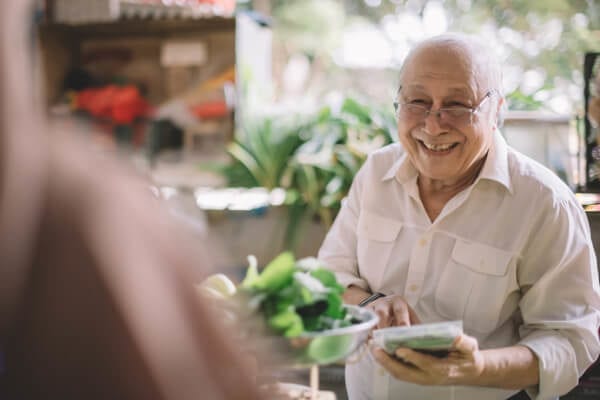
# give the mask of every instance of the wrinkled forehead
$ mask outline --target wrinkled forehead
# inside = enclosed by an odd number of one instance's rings
[[[412,50],[407,57],[402,68],[400,76],[400,85],[405,88],[414,85],[422,85],[426,82],[447,85],[449,90],[461,90],[469,92],[474,97],[480,96],[492,89],[501,90],[501,77],[499,67],[492,54],[481,44],[475,41],[461,37],[451,37],[439,37],[423,42]]]

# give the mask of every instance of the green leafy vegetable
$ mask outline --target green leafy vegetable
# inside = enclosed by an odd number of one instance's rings
[[[240,293],[250,299],[251,308],[258,310],[263,314],[268,327],[276,333],[289,337],[295,337],[307,332],[319,331],[352,325],[351,316],[347,314],[343,306],[342,294],[344,289],[337,281],[333,273],[321,267],[316,259],[306,259],[296,262],[292,254],[285,251],[273,260],[259,273],[256,263],[253,258],[249,258],[250,262],[245,278],[241,284]]]
[[[241,284],[245,288],[254,289],[270,293],[274,293],[286,286],[292,281],[292,277],[295,269],[295,260],[291,253],[285,252],[278,256],[267,265],[260,275],[251,266],[249,269],[249,273]]]
[[[283,335],[290,337],[297,336],[304,331],[304,326],[301,318],[291,307],[286,310],[278,313],[269,318],[268,322],[269,326],[277,331],[285,333]]]

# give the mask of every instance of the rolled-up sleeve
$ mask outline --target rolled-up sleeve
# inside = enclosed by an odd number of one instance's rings
[[[334,223],[328,233],[318,253],[318,259],[329,269],[335,273],[339,283],[345,287],[356,286],[365,290],[370,290],[368,283],[360,275],[358,270],[357,253],[357,228],[360,198],[361,184],[363,173],[363,169],[356,175],[348,195],[342,202],[340,211]]]
[[[553,399],[568,392],[578,384],[578,379],[597,358],[600,352],[598,333],[600,322],[600,296],[596,258],[591,241],[588,222],[584,212],[575,200],[565,200],[541,208],[538,226],[531,227],[534,233],[519,267],[519,279],[524,294],[520,302],[523,324],[519,331],[521,339],[519,343],[531,349],[539,359],[539,385],[527,391],[537,399]]]

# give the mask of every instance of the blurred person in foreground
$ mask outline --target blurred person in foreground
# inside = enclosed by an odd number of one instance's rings
[[[379,328],[462,319],[465,333],[457,338],[449,355],[441,358],[399,347],[393,357],[376,347],[359,363],[346,366],[346,383],[350,399],[505,399],[515,395],[543,399],[553,399],[571,390],[600,353],[598,335],[600,302],[597,265],[586,215],[569,188],[549,170],[509,147],[499,131],[503,102],[500,66],[485,45],[468,36],[449,34],[428,39],[412,49],[401,69],[397,99],[398,143],[374,152],[356,176],[348,196],[318,255],[335,273],[346,289],[344,301],[372,308],[380,316]]]
[[[176,225],[157,200],[151,196],[147,184],[112,160],[94,153],[67,134],[48,132],[35,101],[27,26],[30,18],[30,3],[23,1],[0,2],[0,107],[2,130],[0,137],[0,352],[3,357],[0,374],[2,384],[0,397],[4,399],[256,399],[257,394],[248,370],[216,316],[201,304],[192,285],[209,273],[209,257],[182,227]]]

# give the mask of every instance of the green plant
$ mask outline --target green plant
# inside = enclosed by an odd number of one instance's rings
[[[375,107],[370,107],[351,98],[346,98],[339,110],[334,110],[330,107],[323,108],[318,114],[313,123],[303,129],[309,135],[309,139],[297,149],[291,161],[295,175],[293,189],[297,191],[310,212],[318,216],[326,226],[330,226],[340,206],[342,198],[346,196],[355,175],[366,159],[369,153],[393,141],[393,133],[395,129],[395,121],[393,115]]]
[[[233,142],[228,145],[227,151],[232,158],[233,162],[221,168],[220,172],[226,177],[229,186],[244,187],[255,187],[260,186],[270,189],[281,187],[281,179],[289,168],[288,161],[303,141],[297,132],[298,128],[295,124],[291,127],[279,120],[278,122],[273,118],[264,118],[264,119],[247,124],[237,136]]]
[[[288,249],[294,249],[299,235],[301,220],[307,215],[317,218],[327,227],[331,225],[339,209],[342,200],[348,192],[353,178],[366,159],[369,153],[393,141],[395,126],[394,114],[377,107],[369,106],[351,98],[346,98],[339,110],[326,105],[313,115],[306,117],[295,116],[292,120],[269,117],[248,124],[227,148],[233,162],[225,166],[220,166],[215,169],[226,177],[229,187],[253,187],[260,186],[270,189],[279,187],[287,190],[286,203],[289,210],[284,245]]]

